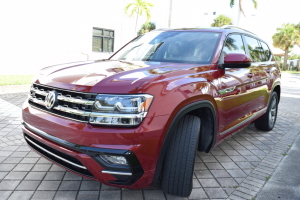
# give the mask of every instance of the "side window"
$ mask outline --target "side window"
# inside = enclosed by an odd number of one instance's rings
[[[269,48],[266,43],[265,43],[261,41],[261,44],[264,52],[266,56],[266,60],[269,60],[271,56],[271,53]]]
[[[253,62],[260,62],[265,61],[267,60],[263,50],[258,41],[258,40],[251,37],[245,36],[246,41],[248,49],[250,54],[250,58],[251,58]]]
[[[223,50],[224,53],[225,51],[225,55],[231,53],[241,53],[245,54],[245,49],[241,35],[236,34],[232,34],[227,37]]]

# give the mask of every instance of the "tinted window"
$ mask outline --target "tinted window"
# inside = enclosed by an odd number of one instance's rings
[[[251,58],[253,62],[257,62],[266,61],[266,57],[261,46],[259,44],[258,40],[251,37],[245,36],[246,41],[248,49],[250,54],[250,58]]]
[[[207,32],[181,31],[164,32],[154,31],[140,36],[126,46],[120,51],[111,58],[113,60],[140,61],[174,62],[177,63],[195,63],[206,64],[210,63],[213,57],[213,54],[218,43],[221,33]]]
[[[271,56],[271,53],[269,47],[267,46],[268,45],[263,42],[261,42],[262,47],[264,52],[266,56],[266,60],[269,60]]]
[[[223,49],[223,52],[225,52],[225,55],[231,53],[241,53],[245,54],[245,50],[241,35],[239,35],[233,34],[235,35],[230,35],[227,37],[225,45]]]

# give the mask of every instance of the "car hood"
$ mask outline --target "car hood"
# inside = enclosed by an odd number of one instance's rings
[[[87,92],[104,93],[138,93],[138,88],[146,81],[166,79],[176,72],[181,70],[180,74],[184,76],[187,72],[181,71],[196,67],[198,68],[202,66],[191,64],[173,63],[151,62],[145,62],[141,61],[131,62],[107,60],[102,60],[100,61],[93,61],[79,62],[60,65],[48,67],[41,70],[35,81],[37,83],[65,89]]]

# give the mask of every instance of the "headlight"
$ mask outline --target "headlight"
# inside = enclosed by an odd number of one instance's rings
[[[140,124],[146,115],[149,108],[153,99],[152,95],[145,94],[141,95],[114,95],[98,94],[94,103],[92,112],[90,116],[90,124],[115,125],[131,125],[131,126]]]

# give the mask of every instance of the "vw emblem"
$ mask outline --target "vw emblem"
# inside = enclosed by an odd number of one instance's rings
[[[45,105],[48,110],[49,108],[49,110],[53,108],[57,101],[57,92],[55,91],[50,91],[46,96],[45,101]]]

